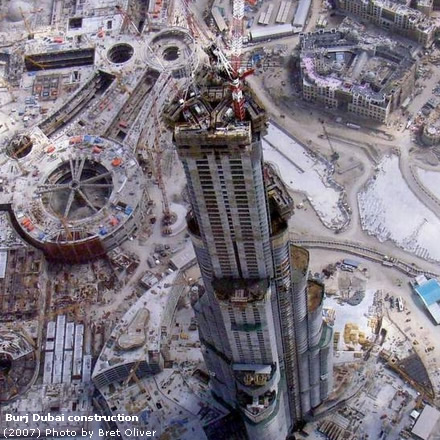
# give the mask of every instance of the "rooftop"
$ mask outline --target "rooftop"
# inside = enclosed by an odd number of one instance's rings
[[[440,283],[435,279],[424,280],[421,284],[414,285],[414,289],[418,294],[427,308],[432,317],[437,324],[440,324]]]
[[[418,418],[412,430],[412,434],[419,438],[423,440],[428,440],[432,438],[431,436],[434,432],[435,427],[440,419],[440,413],[437,409],[430,406],[427,404]]]
[[[362,33],[358,23],[352,20],[344,19],[339,28],[335,29],[305,34],[300,37],[301,51],[301,64],[304,84],[316,84],[320,86],[358,94],[383,104],[387,98],[406,76],[408,71],[415,63],[409,48],[396,41],[370,34]]]
[[[429,306],[435,303],[440,301],[440,283],[435,279],[430,279],[415,288],[415,289],[419,294],[422,298],[427,306]]]

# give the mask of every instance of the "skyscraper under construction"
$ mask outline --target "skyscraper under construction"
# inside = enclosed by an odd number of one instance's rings
[[[281,440],[328,396],[332,387],[332,330],[322,320],[323,285],[308,279],[309,251],[289,243],[288,221],[293,213],[293,201],[273,167],[263,162],[262,138],[266,132],[267,120],[265,112],[247,90],[243,118],[237,118],[232,100],[233,88],[209,69],[200,74],[198,91],[169,106],[165,116],[174,128],[174,141],[185,171],[191,208],[187,221],[206,290],[195,306],[204,358],[210,373],[212,392],[220,399],[241,413],[250,439]]]

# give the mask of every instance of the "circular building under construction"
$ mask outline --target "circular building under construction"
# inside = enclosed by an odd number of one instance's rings
[[[14,187],[9,192],[11,196],[8,206],[12,221],[18,232],[25,241],[42,250],[49,259],[73,263],[86,261],[101,256],[130,237],[138,225],[140,218],[140,209],[143,191],[143,174],[132,153],[117,142],[92,135],[82,135],[68,138],[51,145],[46,138],[37,132],[30,136],[33,145],[32,150],[24,159],[15,159],[19,164],[22,176],[14,181]]]
[[[149,42],[147,46],[147,63],[152,67],[159,71],[170,71],[174,78],[179,78],[189,77],[197,68],[198,59],[196,46],[193,37],[184,28],[166,28],[155,34]]]

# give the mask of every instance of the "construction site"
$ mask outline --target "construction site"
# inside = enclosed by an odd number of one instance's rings
[[[194,306],[206,291],[192,241],[201,234],[189,205],[193,188],[186,184],[185,170],[176,152],[176,142],[190,157],[196,147],[237,148],[257,142],[254,131],[262,131],[264,182],[271,210],[278,212],[270,233],[289,236],[293,261],[309,289],[307,308],[322,324],[314,336],[333,358],[333,388],[294,439],[435,439],[440,431],[440,331],[435,319],[439,302],[430,292],[413,293],[418,280],[430,286],[440,278],[438,243],[440,214],[438,101],[429,101],[437,84],[436,48],[429,48],[427,41],[386,35],[341,14],[342,2],[335,18],[332,6],[317,0],[263,2],[186,0],[23,0],[0,3],[0,427],[23,430],[17,438],[33,436],[23,428],[71,430],[81,439],[83,430],[120,429],[120,438],[145,438],[134,429],[155,431],[161,440],[248,439],[240,415],[210,392],[215,375],[206,362]],[[241,397],[249,418],[258,418],[273,406],[273,392],[265,383],[268,371],[257,364],[252,374],[239,365],[235,373],[249,393],[256,396],[258,379],[268,391],[260,400]],[[45,414],[78,416],[78,421],[5,422],[6,414]],[[139,416],[139,422],[90,423],[85,417],[96,414]],[[332,381],[316,359],[309,374],[331,385]],[[321,392],[302,390],[303,405]],[[224,299],[230,295],[229,285],[217,292]],[[300,266],[306,252],[312,263]],[[307,372],[308,351],[301,364]]]
[[[334,108],[387,123],[390,113],[399,107],[413,91],[416,71],[415,53],[403,45],[372,34],[366,34],[363,26],[345,17],[338,29],[327,31],[320,30],[311,34],[304,34],[300,39],[301,50],[300,59],[303,96],[305,100],[324,104],[328,108]]]

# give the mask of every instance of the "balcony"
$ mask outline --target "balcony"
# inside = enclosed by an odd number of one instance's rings
[[[217,298],[220,301],[230,301],[231,303],[240,304],[264,300],[264,299],[269,288],[269,279],[241,279],[223,278],[221,279],[214,279],[212,284]]]
[[[235,377],[238,390],[252,397],[257,397],[265,393],[277,388],[279,380],[279,372],[276,364],[269,365],[245,364],[233,364],[234,375]]]
[[[240,409],[243,413],[251,422],[255,423],[259,423],[261,422],[272,414],[276,406],[277,398],[277,394],[275,390],[269,391],[264,394],[257,397],[252,397],[244,393],[239,391],[237,394],[239,406]]]

